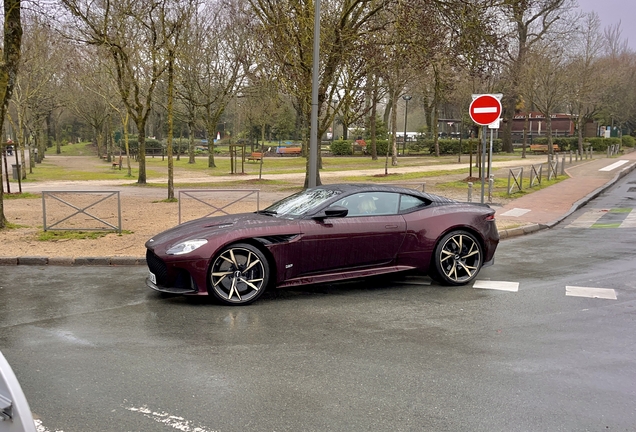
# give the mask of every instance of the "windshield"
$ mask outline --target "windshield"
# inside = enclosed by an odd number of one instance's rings
[[[269,213],[274,212],[279,215],[288,215],[295,216],[302,215],[319,206],[331,198],[340,194],[341,191],[321,189],[307,189],[283,199],[266,208],[264,211]]]

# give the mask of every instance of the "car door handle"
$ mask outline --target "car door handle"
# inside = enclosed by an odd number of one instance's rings
[[[398,228],[398,225],[385,225],[385,228],[388,229],[393,229]]]

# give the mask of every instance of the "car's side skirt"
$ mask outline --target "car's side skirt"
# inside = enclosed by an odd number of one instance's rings
[[[276,286],[276,288],[282,288],[294,286],[332,282],[379,275],[412,270],[417,267],[397,265],[369,269],[353,270],[338,272],[316,275],[298,277],[283,281],[283,282]]]

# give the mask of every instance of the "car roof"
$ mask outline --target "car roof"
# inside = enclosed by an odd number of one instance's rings
[[[332,190],[344,193],[377,192],[389,192],[406,194],[418,197],[430,201],[440,203],[447,203],[456,202],[456,201],[448,198],[422,192],[409,188],[391,185],[383,184],[348,183],[342,183],[338,184],[330,184],[318,186],[314,189]]]

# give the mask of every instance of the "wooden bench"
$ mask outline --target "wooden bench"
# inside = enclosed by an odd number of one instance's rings
[[[261,152],[252,152],[250,156],[246,159],[249,161],[260,161],[263,157],[263,153]]]
[[[276,152],[278,154],[281,156],[288,155],[300,155],[303,148],[299,147],[277,147]]]
[[[548,145],[546,144],[531,144],[530,146],[530,150],[534,153],[547,153],[548,151]],[[557,144],[553,144],[553,150],[554,152],[558,152],[560,150],[558,145]]]

